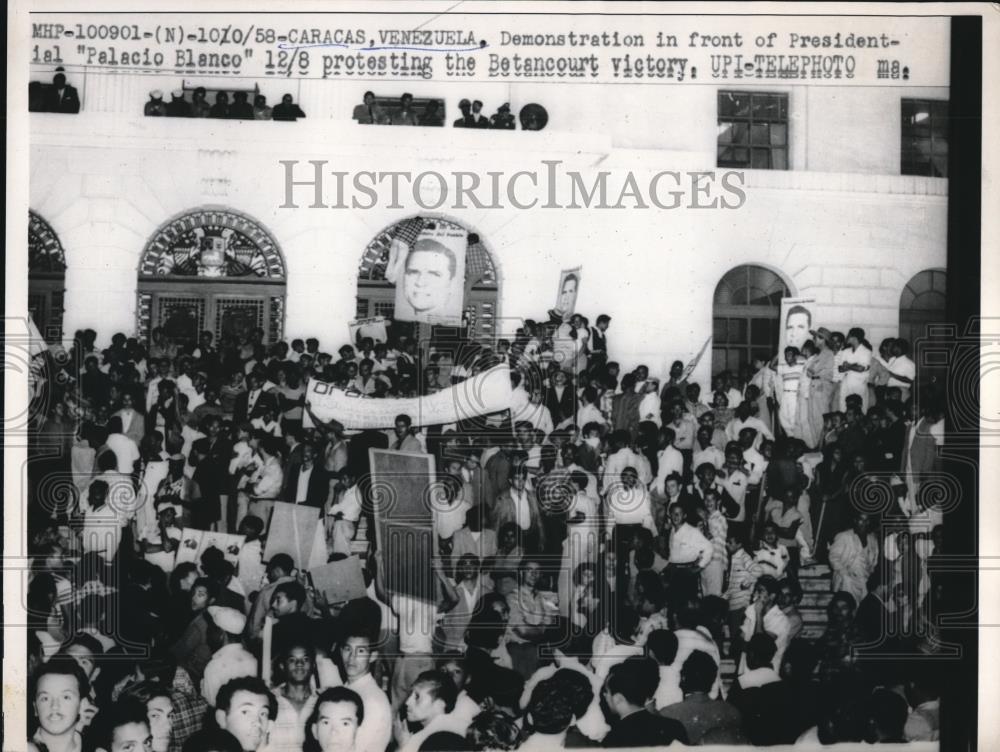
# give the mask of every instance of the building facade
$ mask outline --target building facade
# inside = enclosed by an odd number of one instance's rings
[[[359,316],[390,314],[392,297],[378,271],[384,233],[396,223],[417,216],[456,223],[477,236],[482,274],[467,292],[467,320],[482,337],[510,335],[524,318],[538,318],[554,304],[560,268],[583,267],[577,311],[611,315],[610,353],[627,368],[643,362],[663,374],[673,359],[689,360],[712,335],[712,356],[701,361],[695,377],[706,385],[711,373],[777,347],[778,302],[783,295],[815,298],[820,324],[832,330],[863,326],[873,344],[888,336],[918,337],[929,323],[942,320],[946,272],[946,128],[940,124],[949,89],[788,84],[657,86],[599,84],[562,88],[531,84],[435,82],[379,83],[376,96],[391,99],[405,93],[443,103],[445,128],[360,125],[351,114],[371,84],[348,81],[224,81],[230,91],[243,85],[275,102],[289,92],[307,115],[296,122],[145,117],[148,90],[221,86],[207,80],[91,73],[75,77],[82,104],[79,114],[31,113],[30,245],[31,310],[48,339],[68,342],[76,329],[93,328],[105,344],[115,332],[143,336],[156,325],[195,326],[220,333],[260,326],[272,337],[318,337],[330,353],[349,339],[348,323]],[[333,173],[410,171],[544,174],[552,162],[590,186],[607,173],[612,206],[629,175],[643,188],[661,174],[738,170],[745,199],[738,208],[697,208],[689,185],[680,208],[626,205],[621,208],[519,208],[505,200],[500,208],[435,204],[435,180],[424,181],[417,199],[410,190],[368,209],[330,208],[337,201],[324,193],[325,208],[313,208],[315,174],[310,161],[323,162],[324,190],[334,185]],[[542,103],[548,120],[542,131],[451,128],[462,98],[483,99],[488,113],[509,102],[513,113],[532,103]],[[219,263],[209,269],[192,267],[189,249],[206,242],[219,253]],[[564,179],[553,189],[557,204],[573,204],[580,186]],[[52,75],[39,66],[32,77]]]

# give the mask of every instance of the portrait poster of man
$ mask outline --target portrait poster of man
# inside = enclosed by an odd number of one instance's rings
[[[781,298],[781,310],[778,354],[779,360],[783,360],[783,354],[786,347],[792,346],[801,350],[804,343],[811,338],[810,330],[815,329],[815,308],[816,304],[814,298]]]
[[[465,254],[467,246],[467,231],[438,226],[433,229],[425,228],[409,246],[396,281],[395,307],[394,320],[453,326],[461,326],[465,280]]]
[[[581,275],[581,266],[570,269],[561,270],[555,311],[564,316],[571,316],[575,311],[575,309]]]

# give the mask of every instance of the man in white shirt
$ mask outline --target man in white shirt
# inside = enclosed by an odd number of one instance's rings
[[[713,431],[711,427],[703,426],[699,426],[697,436],[692,462],[692,468],[696,469],[706,463],[710,464],[718,470],[722,469],[725,463],[725,457],[723,451],[712,443]]]
[[[894,339],[890,349],[892,356],[886,365],[889,373],[888,387],[897,387],[901,389],[902,393],[901,401],[907,402],[916,376],[916,369],[914,361],[909,357],[909,343],[904,339]]]
[[[529,422],[533,425],[535,429],[540,430],[547,437],[554,429],[554,424],[549,410],[543,403],[543,397],[541,389],[533,389],[530,396],[530,402],[521,412],[519,419]]]
[[[113,417],[119,418],[121,422],[121,433],[129,437],[138,446],[145,434],[145,420],[144,416],[134,409],[134,402],[132,394],[128,391],[124,391],[121,398],[122,408],[115,413]]]
[[[640,483],[638,472],[634,467],[629,466],[622,469],[620,474],[621,482],[612,487],[608,493],[606,510],[608,530],[609,534],[617,527],[641,526],[647,529],[655,536],[657,532],[649,494],[644,484]]]
[[[840,388],[840,411],[846,411],[846,399],[848,395],[856,394],[862,398],[862,413],[866,413],[868,405],[868,384],[872,354],[871,350],[863,344],[865,337],[865,333],[863,329],[855,327],[849,330],[846,340],[847,345],[842,352],[843,356],[838,369],[843,375]]]
[[[665,495],[665,481],[667,477],[673,474],[683,477],[684,467],[684,457],[680,450],[673,446],[675,435],[672,428],[665,426],[660,431],[660,444],[661,448],[658,455],[658,468],[656,477],[651,486],[651,490],[661,495]]]
[[[754,587],[754,600],[746,610],[741,631],[744,642],[749,642],[755,634],[767,633],[775,640],[776,650],[771,666],[777,673],[781,664],[781,660],[789,641],[790,625],[788,618],[781,609],[778,603],[780,588],[778,581],[769,575],[764,575],[757,580]],[[744,653],[738,673],[741,677],[747,670],[746,655]]]
[[[629,433],[625,429],[612,432],[610,439],[610,446],[602,477],[602,487],[606,493],[623,480],[622,472],[625,468],[630,467],[637,471],[639,479],[644,486],[648,486],[653,477],[649,471],[648,463],[629,447]]]
[[[740,432],[737,440],[742,448],[743,469],[747,472],[749,485],[755,487],[761,484],[764,472],[767,466],[767,462],[763,456],[758,450],[757,431],[750,427],[745,427]]]
[[[413,684],[412,689],[405,702],[407,722],[422,724],[422,728],[416,733],[410,733],[405,724],[398,720],[394,722],[398,752],[417,752],[428,737],[437,731],[454,731],[453,721],[449,716],[455,705],[457,698],[457,690],[450,676],[435,670],[422,672]]]
[[[108,449],[114,452],[117,462],[117,471],[125,475],[132,475],[135,471],[135,464],[140,458],[139,450],[135,441],[123,432],[122,419],[117,415],[109,419],[108,424],[109,434],[105,444]]]
[[[279,659],[279,664],[286,682],[274,688],[277,704],[277,711],[265,752],[301,752],[305,739],[305,727],[318,699],[314,684],[313,675],[316,662],[314,649],[302,635],[296,635],[297,639],[287,641]]]
[[[392,737],[392,709],[388,698],[371,674],[370,667],[373,661],[377,660],[378,654],[373,645],[377,642],[362,624],[347,624],[338,647],[346,680],[346,686],[356,692],[362,699],[364,708],[364,718],[358,728],[355,746],[356,752],[384,752]]]
[[[413,452],[424,452],[419,440],[412,434],[412,420],[409,415],[401,414],[394,419],[394,436],[390,438],[391,442],[390,448],[394,451]]]
[[[685,569],[695,573],[699,572],[707,566],[711,560],[713,551],[712,543],[695,527],[686,522],[684,508],[678,504],[674,504],[668,511],[671,527],[669,542],[669,569]]]
[[[174,567],[177,548],[182,537],[182,530],[173,523],[180,512],[180,506],[172,503],[171,499],[163,498],[156,501],[155,506],[157,521],[142,531],[139,539],[140,547],[147,561],[157,566],[167,574],[171,573]]]
[[[740,432],[746,428],[752,428],[757,432],[755,437],[753,447],[757,448],[763,439],[774,440],[774,434],[760,419],[753,415],[753,407],[751,402],[743,401],[737,405],[734,417],[729,422],[726,427],[726,441],[739,441]]]
[[[265,499],[276,499],[280,497],[283,479],[283,471],[280,460],[280,453],[281,439],[271,436],[265,436],[260,439],[258,450],[261,460],[260,466],[251,478],[251,486],[254,497]]]

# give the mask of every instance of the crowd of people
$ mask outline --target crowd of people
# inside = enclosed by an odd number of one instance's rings
[[[186,97],[185,89],[174,89],[170,94],[170,101],[164,101],[164,92],[159,89],[150,91],[148,100],[143,107],[145,116],[257,120],[294,121],[307,116],[299,105],[295,103],[291,94],[283,95],[281,102],[273,107],[267,104],[266,96],[254,92],[252,104],[250,100],[251,91],[236,90],[231,95],[225,91],[215,91],[214,102],[210,105],[207,99],[207,90],[203,87],[198,87],[192,91],[190,102]]]
[[[445,110],[443,102],[438,99],[428,99],[422,105],[415,103],[412,94],[404,92],[394,104],[383,98],[379,100],[372,91],[366,91],[362,103],[354,107],[352,119],[361,124],[394,125],[406,125],[440,127],[445,125]],[[461,116],[453,121],[453,127],[516,130],[516,121],[509,103],[502,103],[491,117],[483,113],[484,102],[462,98],[458,105]],[[540,105],[530,104],[521,110],[522,130],[541,130],[547,122],[547,113]]]
[[[231,752],[548,749],[574,746],[645,747],[684,743],[823,744],[937,739],[941,681],[928,657],[941,650],[936,623],[943,586],[932,563],[942,552],[942,517],[928,488],[943,438],[941,405],[918,392],[902,340],[888,341],[876,357],[861,332],[812,331],[808,348],[713,376],[708,400],[691,377],[696,363],[675,362],[661,383],[644,364],[626,372],[612,357],[611,317],[567,314],[525,323],[510,340],[418,342],[405,327],[389,326],[388,339],[326,344],[317,338],[265,343],[263,332],[178,344],[156,328],[147,343],[116,333],[102,350],[94,330],[77,332],[71,349],[48,359],[38,379],[28,478],[30,743],[41,752]],[[390,580],[375,538],[369,448],[434,455],[435,599],[421,601]],[[446,426],[419,426],[405,413],[383,430],[354,430],[314,410],[304,387],[313,378],[372,400],[431,395],[502,363],[511,367],[511,409]],[[290,551],[263,557],[269,527],[259,502],[276,499],[316,509],[331,562],[361,556],[366,597],[331,603]],[[804,634],[802,570],[815,562],[830,566],[832,594],[819,638]],[[183,528],[236,532],[245,540],[235,560],[215,547],[196,560],[176,563]],[[793,420],[785,378],[797,373]]]

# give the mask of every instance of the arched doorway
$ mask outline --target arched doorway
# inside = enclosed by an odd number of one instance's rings
[[[218,342],[226,336],[241,338],[262,328],[265,341],[274,341],[283,337],[286,284],[286,270],[283,258],[275,240],[262,226],[242,214],[223,209],[204,209],[188,212],[160,227],[147,244],[140,261],[137,318],[137,334],[146,341],[154,327],[162,327],[168,339],[181,346],[194,343],[201,331],[211,331]]]
[[[28,311],[40,333],[49,344],[61,342],[62,337],[66,265],[64,248],[49,224],[37,214],[29,210],[28,246],[29,280]]]
[[[732,269],[723,276],[716,288],[713,301],[713,350],[712,373],[716,374],[723,370],[737,371],[740,365],[752,362],[755,357],[771,358],[778,348],[781,298],[790,295],[789,288],[778,274],[764,267],[753,265],[744,265]]]
[[[390,256],[390,246],[395,238],[410,244],[426,229],[442,228],[461,231],[467,234],[467,245],[465,259],[465,280],[462,328],[434,326],[431,337],[455,337],[486,343],[494,342],[499,333],[497,319],[499,288],[498,277],[491,255],[478,234],[453,221],[427,217],[413,217],[392,225],[378,234],[366,247],[359,266],[356,315],[359,320],[381,316],[390,321],[390,328],[401,334],[418,335],[416,325],[406,322],[394,322],[395,285],[385,278]]]

